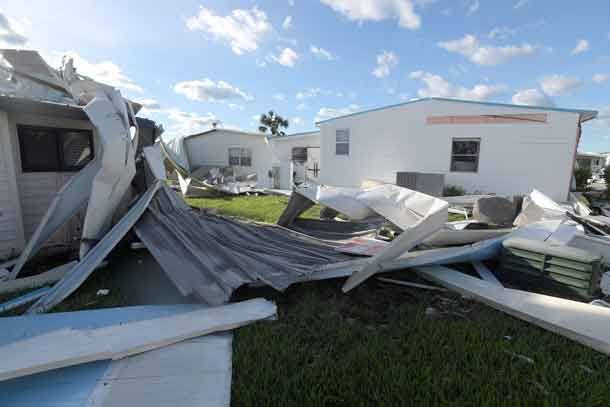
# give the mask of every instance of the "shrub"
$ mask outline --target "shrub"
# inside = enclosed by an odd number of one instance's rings
[[[587,168],[579,168],[574,171],[574,175],[576,183],[576,186],[577,190],[583,190],[586,188],[588,179],[591,178],[592,174],[591,170]]]
[[[466,192],[464,188],[460,186],[456,185],[446,185],[444,188],[443,192],[443,196],[449,197],[450,196],[461,196],[466,195]]]

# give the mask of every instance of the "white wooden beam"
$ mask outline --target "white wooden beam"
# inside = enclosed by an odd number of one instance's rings
[[[108,359],[116,360],[215,332],[230,330],[258,320],[270,318],[276,314],[276,305],[264,299],[254,299],[247,301],[193,311],[167,317],[163,317],[88,330],[61,329],[8,344],[0,348],[0,381],[79,364]]]
[[[414,269],[421,275],[427,279],[442,285],[449,289],[473,298],[501,311],[583,344],[605,354],[610,356],[610,309],[575,301],[540,294],[501,287],[485,281],[442,266],[429,266]]]

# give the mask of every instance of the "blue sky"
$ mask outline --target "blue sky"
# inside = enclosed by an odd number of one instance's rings
[[[580,3],[566,0],[306,0],[235,1],[231,0],[154,2],[134,0],[128,2],[4,0],[0,6],[0,46],[38,49],[51,64],[59,64],[64,53],[73,56],[78,72],[119,87],[125,95],[146,105],[143,115],[162,123],[169,133],[190,133],[206,129],[214,119],[226,127],[256,130],[256,116],[272,108],[291,121],[289,132],[312,130],[315,120],[426,96],[438,96],[599,110],[601,118],[584,126],[581,151],[610,151],[610,1],[592,0]]]

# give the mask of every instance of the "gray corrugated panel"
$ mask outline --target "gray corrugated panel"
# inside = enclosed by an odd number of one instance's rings
[[[129,231],[140,217],[161,185],[161,181],[158,181],[147,190],[129,210],[118,223],[114,225],[101,241],[94,246],[81,261],[77,263],[73,269],[56,284],[52,288],[47,295],[41,298],[27,311],[29,314],[43,312],[47,311],[62,301],[78,288],[99,265],[110,252]]]
[[[280,227],[250,224],[218,216],[203,216],[180,205],[174,205],[175,193],[165,186],[152,201],[147,211],[135,226],[136,233],[183,295],[195,294],[209,304],[219,304],[227,301],[233,290],[241,285],[261,280],[278,290],[282,290],[313,271],[314,266],[344,260],[349,257],[336,252],[333,247],[309,238],[303,238],[292,232]]]

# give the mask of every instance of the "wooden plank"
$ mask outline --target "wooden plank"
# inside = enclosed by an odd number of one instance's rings
[[[276,314],[276,305],[263,299],[255,299],[212,308],[198,310],[167,317],[163,317],[88,330],[61,329],[4,345],[0,349],[0,381],[79,364],[108,359],[116,360],[215,332],[230,330],[258,320],[270,318]]]
[[[435,282],[461,294],[473,298],[501,311],[583,344],[610,356],[610,309],[589,304],[535,293],[500,287],[496,285],[442,266],[416,267],[417,272],[428,280]]]
[[[498,286],[503,287],[503,285],[491,271],[487,267],[485,264],[479,261],[471,262],[477,272],[481,277],[484,280],[488,282]]]

